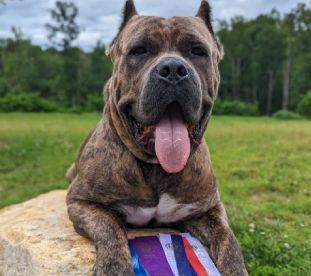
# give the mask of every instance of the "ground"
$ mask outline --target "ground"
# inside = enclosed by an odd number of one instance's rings
[[[213,117],[206,135],[218,181],[221,196],[226,206],[231,226],[241,244],[250,275],[310,275],[311,267],[311,168],[311,121],[280,121],[268,118]],[[20,202],[39,194],[55,189],[67,188],[68,184],[64,178],[65,171],[74,159],[79,145],[90,130],[94,127],[100,116],[99,114],[84,114],[80,115],[62,114],[13,114],[0,114],[0,208],[11,204]]]

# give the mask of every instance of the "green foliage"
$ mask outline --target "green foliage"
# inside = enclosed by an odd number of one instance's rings
[[[280,110],[276,112],[271,116],[274,118],[282,120],[299,120],[303,118],[298,114],[294,112],[286,110]]]
[[[99,98],[96,105],[96,96],[101,94],[105,83],[111,75],[112,66],[110,61],[105,54],[105,46],[99,41],[93,51],[89,53],[84,52],[80,49],[76,48],[69,48],[63,51],[52,49],[43,50],[39,47],[31,45],[30,41],[21,39],[17,40],[8,39],[0,41],[0,97],[4,96],[8,94],[18,94],[20,90],[24,93],[31,93],[34,91],[38,91],[40,97],[56,103],[63,110],[67,108],[80,109],[91,111],[92,105],[95,109],[93,111],[99,110]]]
[[[259,114],[258,109],[258,107],[254,104],[246,103],[238,101],[223,101],[219,99],[217,99],[214,105],[213,110],[213,114],[220,115],[229,115],[250,116],[255,116]]]
[[[103,95],[88,95],[85,104],[85,106],[84,110],[88,111],[89,112],[101,112],[103,110],[104,104]]]
[[[310,4],[298,4],[295,9],[283,16],[275,10],[269,13],[250,20],[240,17],[236,17],[228,21],[221,22],[219,30],[217,34],[225,49],[225,55],[223,60],[220,64],[221,77],[221,81],[219,94],[221,99],[230,100],[235,100],[254,103],[258,105],[260,113],[269,115],[278,110],[283,109],[296,110],[297,105],[299,100],[302,96],[300,91],[306,91],[311,88],[311,80],[310,76],[311,68],[311,53],[309,49],[311,48],[311,26],[310,22],[311,18],[311,11]],[[288,87],[288,98],[287,91],[286,87]],[[288,86],[283,84],[288,83]]]
[[[85,111],[84,110],[81,106],[72,106],[74,107],[62,108],[61,107],[60,112],[65,113],[67,113],[71,114],[69,113],[76,114],[81,114]]]
[[[283,16],[275,10],[267,14],[251,19],[236,17],[228,21],[221,22],[220,27],[217,33],[225,49],[225,55],[220,64],[221,81],[219,92],[220,98],[226,103],[219,108],[220,104],[216,103],[215,114],[238,114],[245,115],[264,114],[270,115],[279,110],[286,109],[293,111],[297,110],[299,101],[311,87],[311,39],[311,11],[310,4],[299,4],[293,10]],[[86,52],[72,45],[80,30],[77,23],[78,10],[72,1],[57,1],[55,8],[51,11],[53,23],[47,24],[49,29],[60,47],[45,49],[32,45],[19,28],[12,28],[14,39],[0,39],[0,97],[4,96],[8,93],[22,91],[26,93],[37,91],[41,97],[56,102],[61,109],[68,108],[90,110],[99,110],[99,97],[96,104],[96,96],[101,93],[104,85],[111,75],[112,69],[112,64],[110,60],[105,54],[106,46],[99,40],[92,51]],[[310,116],[310,108],[298,107],[305,116]],[[245,102],[246,107],[235,102]],[[250,107],[248,103],[255,105],[259,108]]]
[[[266,118],[213,116],[205,137],[209,146],[221,196],[226,208],[231,226],[241,245],[250,275],[308,275],[311,267],[311,225],[310,212],[311,196],[309,187],[311,180],[310,165],[311,161],[310,142],[311,133],[310,122],[306,120],[294,121],[282,121]],[[64,176],[67,169],[74,160],[79,146],[88,133],[100,119],[101,115],[97,113],[80,115],[76,114],[12,113],[0,115],[0,208],[11,204],[20,202],[42,193],[55,189],[68,189],[68,184]]]
[[[1,79],[0,77],[0,97],[6,95],[9,89],[9,86],[6,80],[5,79]]]
[[[298,112],[302,115],[311,118],[311,91],[309,91],[303,98],[299,103],[298,108]]]
[[[58,108],[56,104],[43,98],[38,95],[38,93],[19,93],[17,94],[9,94],[1,98],[0,99],[0,112],[10,112],[14,111],[27,112],[50,112],[57,111]]]

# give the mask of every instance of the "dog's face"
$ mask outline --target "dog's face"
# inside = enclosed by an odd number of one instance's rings
[[[127,1],[124,10],[124,19],[119,33],[110,46],[109,52],[114,64],[114,73],[110,84],[114,86],[114,102],[120,115],[123,124],[132,140],[150,155],[156,155],[163,169],[170,173],[176,173],[183,169],[191,153],[201,141],[210,116],[214,100],[217,94],[219,82],[218,63],[222,56],[221,48],[213,32],[210,21],[210,8],[207,2],[203,1],[196,17],[176,17],[168,18],[145,16],[138,16],[132,1]]]

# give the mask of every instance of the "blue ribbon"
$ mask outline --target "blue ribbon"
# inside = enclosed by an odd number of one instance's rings
[[[176,261],[179,276],[197,276],[197,274],[193,269],[189,263],[187,258],[182,239],[182,237],[178,235],[171,235],[172,242]]]
[[[136,276],[148,276],[143,267],[139,261],[139,259],[135,248],[133,242],[133,240],[129,240],[128,242],[130,251],[132,258],[132,263],[135,275]]]

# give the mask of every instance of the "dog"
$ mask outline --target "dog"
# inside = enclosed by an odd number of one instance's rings
[[[219,195],[207,145],[203,137],[210,118],[214,101],[217,95],[220,79],[218,65],[223,55],[222,47],[213,30],[211,22],[211,9],[207,1],[203,0],[196,15],[192,17],[175,17],[167,18],[138,15],[133,0],[129,0],[124,4],[123,21],[116,36],[107,51],[107,55],[111,58],[114,66],[112,76],[104,87],[105,106],[102,119],[88,136],[81,147],[75,163],[68,171],[67,176],[71,183],[67,195],[68,213],[76,232],[94,241],[96,249],[96,260],[93,271],[95,275],[133,275],[131,259],[126,231],[126,227],[168,227],[189,232],[200,240],[207,250],[222,275],[247,275],[241,250],[228,224],[225,210]]]

